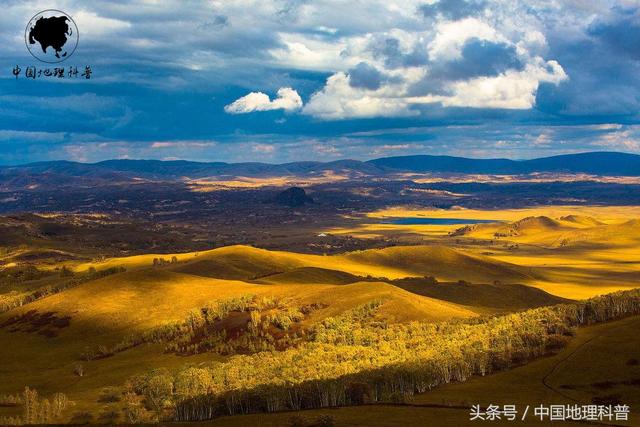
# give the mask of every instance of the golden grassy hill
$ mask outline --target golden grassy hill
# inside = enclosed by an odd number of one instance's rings
[[[307,282],[336,278],[347,278],[349,274],[315,268],[291,269],[280,283],[250,283],[242,281],[206,277],[172,271],[176,265],[157,267],[147,265],[148,258],[133,257],[133,260],[119,259],[117,265],[135,266],[131,270],[84,283],[0,315],[0,346],[11,349],[0,365],[0,394],[20,392],[27,384],[45,395],[64,391],[76,404],[73,411],[95,410],[99,395],[104,387],[121,385],[131,376],[148,369],[176,366],[191,362],[197,363],[222,357],[214,354],[203,354],[185,357],[165,353],[162,345],[143,345],[103,359],[80,361],[81,353],[99,346],[112,346],[130,334],[147,331],[165,323],[184,319],[190,310],[204,306],[208,302],[249,294],[277,296],[293,306],[317,303],[319,307],[302,325],[309,325],[374,300],[384,300],[376,315],[390,322],[401,322],[417,320],[436,321],[478,315],[472,308],[411,293],[389,284],[377,282],[358,282],[347,284],[297,283],[296,274]],[[272,259],[273,263],[265,265],[280,267],[286,256],[273,260],[267,251],[235,249],[223,252],[225,260],[237,267],[236,259],[228,255],[248,252],[251,260]],[[75,365],[82,363],[85,375],[80,377],[74,374]],[[4,326],[9,319],[19,320]],[[0,415],[8,413],[0,408]],[[101,265],[112,265],[110,261]]]
[[[549,229],[558,229],[563,225],[558,221],[551,218],[547,216],[533,216],[531,217],[526,217],[512,223],[511,227],[517,230],[526,231],[532,230],[533,231],[537,231]]]
[[[370,250],[348,254],[341,257],[352,263],[360,265],[363,271],[383,271],[387,269],[396,273],[385,277],[394,278],[424,276],[433,276],[439,280],[448,281],[464,280],[474,282],[492,282],[496,280],[508,282],[521,282],[531,279],[529,270],[513,264],[494,260],[485,256],[468,254],[445,246],[436,245],[432,246],[418,246],[394,247],[377,250]]]
[[[490,240],[497,239],[523,244],[541,245],[547,247],[560,247],[576,245],[586,246],[590,245],[596,248],[605,246],[622,246],[633,242],[638,243],[640,239],[640,220],[627,220],[622,222],[604,223],[592,217],[576,215],[568,215],[555,219],[546,216],[528,217],[517,221],[506,223],[495,223],[479,224],[463,227],[451,233],[452,237],[460,237],[477,238]]]
[[[605,223],[595,218],[588,216],[571,214],[573,215],[568,215],[560,217],[559,219],[564,222],[568,222],[586,227],[592,227],[596,226],[605,225]]]
[[[433,276],[441,280],[460,280],[490,282],[495,280],[524,282],[531,279],[530,269],[505,262],[497,261],[485,256],[466,253],[440,245],[395,247],[367,250],[338,255],[325,256],[266,250],[247,246],[237,245],[207,251],[177,254],[152,254],[110,259],[103,262],[92,262],[76,264],[74,270],[85,271],[91,267],[101,270],[106,268],[123,266],[129,270],[149,268],[153,263],[154,258],[162,258],[168,260],[175,256],[179,263],[168,268],[179,273],[220,279],[261,281],[275,283],[276,277],[280,275],[281,283],[293,283],[297,280],[301,283],[333,283],[337,278],[317,270],[299,270],[305,268],[339,271],[348,275],[364,277],[369,276],[393,279],[414,276]],[[341,275],[346,281],[348,276]],[[290,273],[296,269],[298,273]]]
[[[384,300],[380,315],[389,321],[440,320],[456,317],[469,317],[477,314],[473,308],[414,294],[387,283],[367,282],[344,283],[356,276],[341,272],[309,267],[292,269],[278,279],[278,275],[270,277],[271,282],[253,283],[238,280],[220,279],[172,271],[176,265],[159,267],[143,266],[149,259],[133,256],[134,260],[120,259],[126,265],[139,267],[79,285],[0,315],[0,325],[12,317],[22,319],[11,327],[0,327],[0,343],[30,342],[31,348],[69,365],[76,361],[85,348],[102,345],[111,346],[130,334],[145,331],[169,322],[183,320],[190,310],[199,308],[210,302],[249,294],[275,296],[287,301],[292,305],[319,304],[323,307],[314,312],[307,324],[338,314],[373,300]],[[236,255],[247,253],[252,256],[240,260],[250,265],[257,260],[269,260],[262,268],[282,268],[286,259],[293,260],[288,266],[300,265],[296,254],[282,256],[251,248],[236,247],[222,252],[224,260],[235,267],[227,271],[239,271]],[[182,270],[193,265],[187,262],[176,269]],[[21,355],[17,363],[24,357],[28,358],[27,353]]]
[[[297,268],[305,266],[305,256],[281,251],[269,251],[247,246],[230,246],[213,250],[199,255],[184,265],[178,266],[174,271],[206,277],[213,277],[225,279],[249,280],[272,274],[284,272]]]
[[[124,267],[128,270],[147,268],[153,265],[153,260],[162,258],[168,260],[175,256],[179,262],[183,262],[197,258],[198,256],[205,255],[211,251],[206,251],[204,252],[193,252],[169,254],[151,254],[137,255],[125,257],[119,257],[109,258],[103,261],[96,261],[84,262],[70,265],[75,271],[82,272],[92,268],[99,270],[116,267]]]
[[[599,226],[583,229],[571,236],[572,241],[584,244],[602,245],[605,244],[612,246],[623,246],[631,244],[640,244],[640,219],[633,219],[621,223]]]
[[[441,320],[453,317],[467,317],[476,314],[469,309],[454,304],[416,295],[389,284],[376,282],[361,282],[337,285],[317,283],[313,286],[301,286],[297,283],[287,284],[281,283],[259,284],[233,280],[210,278],[174,272],[167,269],[149,268],[116,274],[72,288],[11,311],[0,316],[0,323],[5,319],[35,312],[39,316],[45,313],[54,313],[57,318],[69,318],[69,325],[63,328],[47,325],[34,329],[35,333],[53,331],[58,338],[73,337],[80,335],[89,339],[85,343],[110,345],[121,340],[127,334],[144,331],[165,323],[184,319],[190,310],[204,306],[209,302],[250,294],[276,296],[298,305],[319,303],[327,307],[315,313],[315,320],[334,315],[373,300],[385,300],[384,311],[390,315],[390,321],[425,320]]]
[[[450,298],[446,302],[408,292],[390,284],[362,280],[365,276],[394,278],[434,276],[441,280],[460,280],[489,283],[498,280],[505,282],[526,281],[529,277],[521,267],[478,255],[470,255],[441,246],[423,246],[395,247],[330,256],[320,256],[264,250],[245,246],[232,246],[203,252],[168,255],[145,255],[111,259],[101,262],[75,264],[76,271],[84,271],[92,267],[99,270],[124,265],[128,271],[90,281],[1,315],[0,321],[8,316],[20,316],[30,311],[38,313],[54,313],[57,317],[70,319],[69,326],[58,330],[48,324],[35,332],[54,333],[60,337],[80,335],[90,338],[90,344],[112,344],[122,339],[123,335],[147,330],[167,322],[182,320],[188,312],[209,302],[248,294],[276,296],[290,300],[295,304],[321,303],[327,305],[326,309],[318,311],[316,318],[336,314],[374,299],[386,300],[383,312],[392,321],[443,319],[453,317],[465,317],[486,311],[485,306],[475,311],[472,298]],[[176,259],[175,263],[153,267],[153,258]]]
[[[337,315],[352,307],[358,306],[374,300],[383,300],[384,304],[378,311],[377,316],[390,322],[403,322],[416,320],[439,321],[454,318],[466,318],[478,315],[471,307],[465,307],[458,304],[416,294],[387,283],[379,282],[357,282],[350,284],[324,289],[305,295],[304,300],[322,303],[328,305],[327,309],[319,311],[318,315],[324,317]]]
[[[597,224],[592,226],[586,225],[570,230],[564,230],[558,233],[539,236],[538,241],[552,247],[576,247],[592,249],[595,254],[612,249],[623,249],[628,248],[635,249],[640,247],[640,220],[634,219],[620,223],[606,224]]]
[[[531,238],[535,240],[539,240],[546,237],[551,234],[556,235],[561,232],[566,231],[570,231],[578,227],[575,222],[569,221],[559,221],[546,216],[531,216],[516,221],[504,223],[498,222],[494,223],[478,224],[461,228],[452,234],[456,236],[466,236],[490,239],[498,237],[501,238]]]
[[[127,271],[92,280],[0,315],[0,326],[13,316],[22,320],[0,329],[0,345],[10,349],[0,364],[0,393],[17,393],[27,384],[45,395],[62,390],[77,402],[76,410],[96,409],[98,397],[103,387],[123,384],[131,375],[154,368],[171,367],[224,357],[214,354],[180,356],[165,353],[162,345],[142,345],[107,358],[82,362],[87,375],[78,378],[72,371],[86,349],[102,345],[111,346],[133,333],[144,332],[171,321],[183,320],[190,310],[199,308],[210,302],[249,294],[279,297],[292,307],[314,304],[319,306],[299,326],[307,326],[374,300],[385,301],[374,315],[389,322],[437,321],[519,309],[558,302],[557,298],[526,286],[482,285],[477,283],[526,283],[534,280],[529,268],[460,250],[435,245],[394,247],[329,256],[322,256],[264,250],[245,246],[234,246],[196,253],[133,256],[89,263],[72,260],[64,263],[78,271],[125,266]],[[476,284],[447,283],[430,286],[405,286],[409,277],[419,278],[432,275],[442,281],[456,282],[462,279]],[[177,262],[153,266],[154,257],[170,260],[175,256]],[[634,227],[639,224],[631,223],[623,226]]]
[[[102,344],[120,340],[125,334],[143,330],[168,322],[183,319],[191,309],[199,307],[211,300],[229,298],[238,295],[261,292],[260,286],[238,281],[221,280],[181,274],[161,269],[149,268],[116,274],[80,285],[13,310],[0,316],[0,320],[12,316],[19,316],[24,313],[34,310],[39,313],[53,312],[59,317],[70,316],[70,326],[59,331],[60,336],[72,335],[98,330],[101,334],[91,337],[92,341]]]

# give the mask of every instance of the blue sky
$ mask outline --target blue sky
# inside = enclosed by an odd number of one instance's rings
[[[24,1],[4,0],[0,26],[0,165],[59,159],[91,162],[112,158],[136,158],[282,162],[304,160],[364,159],[405,154],[447,154],[474,157],[530,158],[563,153],[601,150],[640,152],[640,2],[636,0],[470,0],[340,1],[336,0],[186,1]],[[92,80],[14,79],[13,66],[44,65],[31,57],[24,44],[24,26],[34,14],[49,7],[66,11],[78,25],[81,40],[74,55],[61,64],[67,66],[93,66]]]

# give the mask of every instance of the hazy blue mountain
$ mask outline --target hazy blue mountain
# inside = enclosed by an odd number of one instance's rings
[[[260,177],[289,175],[298,176],[312,176],[330,172],[359,176],[363,175],[380,176],[402,172],[438,173],[501,174],[527,174],[539,172],[564,173],[581,173],[616,176],[640,176],[640,155],[611,152],[590,152],[519,161],[506,159],[474,159],[446,156],[419,155],[381,158],[364,162],[355,160],[342,160],[330,162],[295,162],[283,164],[273,164],[252,162],[242,163],[141,160],[111,160],[90,164],[65,161],[40,162],[25,165],[0,167],[0,183],[22,182],[45,177],[53,183],[72,177],[109,182],[127,181],[136,178],[171,181],[209,177],[242,176]]]
[[[548,172],[585,173],[597,175],[626,176],[640,176],[640,155],[612,152],[591,152],[587,153],[561,155],[537,159],[520,161],[505,159],[473,159],[445,156],[433,156],[425,155],[390,157],[372,160],[368,162],[382,168],[401,171],[422,172],[462,173],[501,174],[527,174],[537,172]]]

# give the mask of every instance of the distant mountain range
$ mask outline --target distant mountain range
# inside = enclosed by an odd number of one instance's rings
[[[140,160],[110,160],[91,164],[65,161],[48,161],[16,166],[0,166],[0,183],[3,187],[17,185],[26,185],[34,179],[45,177],[48,184],[66,181],[71,177],[93,182],[108,182],[129,181],[133,179],[162,180],[174,181],[212,177],[220,178],[241,176],[248,177],[292,176],[308,177],[330,172],[345,174],[353,177],[362,176],[383,176],[398,173],[485,174],[501,175],[543,173],[581,173],[604,176],[640,176],[640,155],[612,152],[590,152],[588,153],[561,155],[530,160],[490,159],[472,159],[459,157],[422,155],[380,158],[368,161],[344,160],[329,162],[297,162],[281,164],[253,163],[240,163]]]
[[[391,157],[372,160],[367,162],[382,168],[425,173],[429,172],[450,173],[485,174],[524,174],[548,172],[553,173],[581,173],[597,175],[618,176],[640,176],[640,155],[614,152],[589,152],[585,153],[561,155],[529,160],[487,159],[474,159],[446,156],[428,156],[424,155]]]

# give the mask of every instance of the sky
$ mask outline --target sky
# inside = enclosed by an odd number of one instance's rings
[[[469,157],[521,159],[584,151],[640,152],[640,0],[238,0],[216,1],[185,0],[45,1],[3,0],[0,18],[0,165],[52,160],[92,162],[115,158],[276,163],[305,160],[367,159],[397,155],[444,154]],[[36,60],[25,46],[25,28],[32,16],[45,9],[60,9],[72,17],[80,32],[77,50],[59,66],[92,69],[91,78],[15,78],[13,69],[57,67]]]

